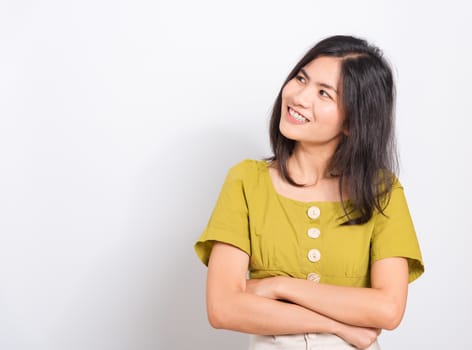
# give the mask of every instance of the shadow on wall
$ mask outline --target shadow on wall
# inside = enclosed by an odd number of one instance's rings
[[[168,136],[162,143],[165,147],[157,157],[152,169],[147,169],[144,177],[152,182],[142,184],[143,208],[154,213],[137,211],[135,224],[142,222],[152,223],[152,227],[144,228],[154,239],[149,239],[155,244],[145,248],[148,264],[146,269],[148,273],[144,295],[133,325],[135,349],[183,349],[187,348],[208,350],[215,349],[238,350],[247,348],[247,336],[232,332],[212,329],[207,322],[205,302],[205,289],[206,267],[199,261],[194,252],[193,245],[207,223],[224,179],[229,167],[246,158],[260,158],[265,155],[262,146],[248,139],[247,132],[232,130],[207,130]]]

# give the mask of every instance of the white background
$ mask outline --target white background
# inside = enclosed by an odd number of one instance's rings
[[[351,34],[364,37],[381,47],[394,65],[398,90],[398,135],[402,165],[401,180],[405,187],[426,264],[426,274],[411,285],[407,313],[399,329],[381,334],[382,349],[470,349],[472,263],[469,258],[472,242],[470,201],[471,121],[471,10],[466,1],[246,1],[146,1],[142,0],[26,1],[0,1],[0,350],[51,350],[246,349],[247,336],[213,329],[207,323],[204,302],[205,268],[196,257],[192,246],[206,224],[228,167],[245,158],[260,158],[270,155],[267,132],[269,111],[284,78],[303,53],[320,39],[332,34]]]

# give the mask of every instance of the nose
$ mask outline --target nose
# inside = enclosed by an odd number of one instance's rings
[[[298,105],[305,108],[308,108],[312,106],[316,92],[314,90],[311,86],[304,86],[304,87],[300,89],[294,94],[293,98],[293,102]]]

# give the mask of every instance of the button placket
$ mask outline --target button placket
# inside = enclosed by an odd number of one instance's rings
[[[319,219],[321,212],[320,208],[316,206],[310,206],[307,210],[306,214],[311,221]],[[313,248],[308,250],[307,256],[308,260],[313,263],[317,263],[321,258],[321,253],[317,248]],[[316,239],[320,237],[321,232],[319,228],[319,223],[316,227],[309,227],[306,232],[307,236],[312,239]],[[321,278],[319,274],[314,272],[307,273],[306,279],[314,282],[319,283]]]

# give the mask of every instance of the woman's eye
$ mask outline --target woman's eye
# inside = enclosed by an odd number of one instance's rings
[[[320,90],[319,93],[321,96],[326,97],[332,97],[324,90]]]
[[[301,75],[297,75],[295,78],[296,80],[302,83],[306,82],[305,81],[305,78]]]

